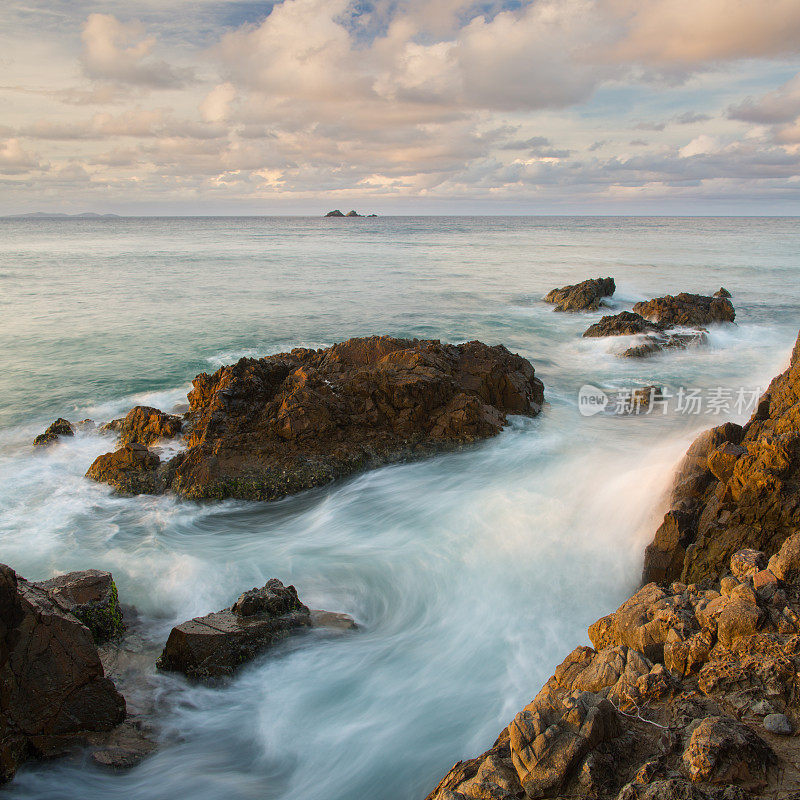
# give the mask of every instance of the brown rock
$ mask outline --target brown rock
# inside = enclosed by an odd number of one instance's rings
[[[155,455],[122,450],[99,458],[86,474],[127,491],[150,492],[171,490],[194,499],[234,497],[267,500],[306,489],[372,466],[426,455],[498,434],[506,421],[506,414],[539,414],[544,391],[529,362],[500,346],[491,347],[479,342],[448,346],[439,342],[375,337],[351,340],[319,351],[301,349],[260,359],[243,359],[210,375],[204,373],[195,378],[189,400],[187,449],[159,470]]]
[[[800,573],[800,533],[795,533],[787,538],[781,546],[779,551],[770,558],[768,566],[770,571],[779,579],[783,581],[794,581]]]
[[[718,716],[705,718],[697,725],[683,754],[683,762],[692,781],[703,781],[716,784],[745,783],[763,778],[766,768],[775,759],[768,745],[748,727],[731,718]]]
[[[144,406],[136,406],[125,416],[120,429],[120,446],[137,442],[144,445],[148,445],[163,439],[173,439],[181,433],[182,419],[178,416],[167,414],[155,408]]]
[[[663,328],[659,324],[651,322],[640,315],[625,311],[614,315],[603,316],[600,321],[593,324],[584,332],[583,336],[591,338],[624,335],[633,335],[660,332]]]
[[[717,480],[725,483],[729,480],[733,473],[736,462],[741,456],[746,454],[747,450],[739,445],[736,445],[730,442],[726,442],[719,446],[708,455],[708,468]]]
[[[729,299],[724,297],[712,297],[686,293],[681,293],[675,296],[669,295],[635,304],[632,311],[649,320],[672,326],[700,326],[720,322],[733,322],[735,318],[735,310]]]
[[[34,446],[47,446],[57,441],[59,437],[64,436],[74,437],[74,432],[73,427],[69,421],[63,418],[59,418],[52,423],[44,432],[36,437],[33,442]]]
[[[160,459],[158,455],[152,452],[144,445],[135,442],[127,444],[118,450],[99,456],[90,467],[86,475],[93,480],[110,484],[123,492],[131,494],[156,493],[164,487],[159,474]]]
[[[577,284],[551,290],[544,298],[545,302],[556,304],[555,311],[593,311],[600,307],[603,298],[613,295],[615,288],[614,278],[603,278],[589,279]]]
[[[620,353],[620,357],[631,358],[641,358],[651,356],[664,350],[675,349],[685,349],[692,346],[705,344],[708,339],[704,330],[688,333],[679,333],[665,332],[658,335],[647,336],[642,343],[629,348]]]
[[[125,715],[125,700],[106,677],[89,630],[70,614],[62,610],[43,589],[22,579],[8,566],[0,565],[0,781],[10,779],[21,762],[30,757],[59,754],[90,732],[107,731],[122,721]]]
[[[355,629],[355,624],[349,616],[318,611],[312,612],[301,603],[293,586],[284,586],[278,579],[270,579],[263,588],[255,588],[243,593],[231,608],[187,621],[173,628],[157,664],[160,670],[181,672],[194,679],[206,679],[226,676],[287,635],[292,629],[316,626]]]
[[[96,643],[101,643],[121,635],[125,628],[117,591],[111,573],[98,570],[87,570],[65,574],[36,584],[45,590],[63,611],[71,613],[90,629]]]
[[[766,566],[766,560],[762,552],[752,549],[747,548],[737,551],[731,558],[730,565],[731,571],[740,581],[746,578],[751,577]]]

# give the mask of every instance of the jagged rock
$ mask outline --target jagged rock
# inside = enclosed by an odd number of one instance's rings
[[[560,789],[574,772],[579,763],[594,747],[619,735],[621,730],[616,711],[609,701],[591,692],[583,692],[564,699],[560,705],[535,701],[516,716],[509,727],[511,759],[520,782],[528,798],[545,798],[550,791]]]
[[[669,295],[637,303],[633,307],[633,312],[638,314],[651,321],[670,326],[701,326],[713,323],[726,322],[733,322],[735,318],[735,309],[727,297],[714,297],[685,293],[674,296]]]
[[[709,800],[709,795],[700,789],[685,780],[672,778],[664,780],[657,780],[645,783],[639,782],[632,782],[625,785],[618,795],[617,800]]]
[[[600,307],[603,298],[613,295],[615,288],[614,278],[601,278],[589,279],[577,284],[551,290],[544,298],[545,302],[556,304],[555,311],[593,311]]]
[[[70,614],[61,609],[44,589],[21,578],[8,566],[0,564],[0,781],[9,780],[22,762],[28,758],[59,755],[91,732],[109,731],[125,717],[125,700],[106,677],[89,630]]]
[[[125,448],[98,458],[86,475],[129,492],[158,492],[169,490],[193,499],[234,497],[267,500],[294,493],[373,466],[418,457],[498,434],[506,422],[506,414],[538,414],[543,400],[543,388],[529,362],[500,346],[491,347],[479,342],[448,346],[439,342],[375,337],[351,340],[319,351],[301,349],[260,359],[243,359],[210,375],[203,373],[195,378],[189,400],[187,448],[160,469],[156,454]]]
[[[743,455],[747,453],[746,449],[730,442],[725,442],[710,453],[707,460],[707,464],[709,469],[715,478],[722,483],[726,483],[732,475],[735,467],[736,461]]]
[[[79,619],[91,632],[96,643],[101,643],[121,635],[125,628],[122,611],[119,604],[118,595],[111,573],[98,570],[87,570],[65,574],[36,584],[45,590],[63,611],[70,613]]]
[[[131,494],[156,493],[163,489],[163,482],[160,478],[159,469],[161,462],[159,456],[140,443],[134,442],[125,445],[116,451],[99,456],[90,467],[86,476],[98,482],[108,483],[120,491]]]
[[[651,322],[640,315],[630,312],[624,311],[614,315],[603,316],[600,321],[593,324],[584,332],[583,337],[601,337],[623,335],[634,335],[646,333],[653,333],[662,331],[662,326],[656,323]]]
[[[682,758],[690,778],[694,781],[702,781],[716,784],[745,783],[763,778],[766,768],[775,759],[770,747],[747,726],[731,718],[716,716],[702,719],[693,732]]]
[[[355,211],[355,210],[351,210],[344,216],[349,217],[359,217],[362,216]]]
[[[326,217],[344,217],[345,215],[339,209],[335,209],[325,214]]]
[[[796,579],[800,573],[800,533],[795,533],[787,538],[782,544],[778,552],[769,559],[768,567],[769,571],[782,581],[788,581]]]
[[[730,565],[731,571],[736,578],[740,580],[753,576],[766,566],[766,560],[762,552],[752,549],[747,548],[737,551],[731,558]]]
[[[312,612],[299,600],[294,586],[285,586],[277,579],[270,579],[263,588],[255,588],[242,594],[231,608],[187,621],[173,628],[157,664],[161,670],[182,672],[191,678],[200,680],[231,675],[235,670],[284,637],[293,629],[310,627],[315,624],[343,628],[355,628],[355,624],[347,615],[337,614],[332,619],[323,612]]]
[[[764,726],[767,731],[776,735],[789,736],[793,734],[793,728],[788,718],[784,714],[778,713],[766,715],[764,721]]]
[[[58,418],[41,434],[35,437],[33,442],[34,446],[47,446],[57,441],[59,437],[64,436],[74,437],[74,432],[73,427],[69,421],[63,418]]]
[[[120,429],[120,446],[135,443],[149,445],[161,439],[172,439],[180,434],[182,425],[181,417],[164,413],[156,408],[144,406],[136,406],[125,416]]]
[[[800,477],[800,337],[792,353],[789,368],[772,382],[740,436],[727,439],[746,451],[732,450],[725,455],[726,464],[716,463],[717,476],[708,468],[710,452],[724,442],[719,441],[708,451],[706,464],[693,484],[681,498],[673,497],[673,509],[681,509],[690,514],[684,524],[679,548],[657,554],[659,569],[665,561],[671,565],[666,580],[679,578],[688,583],[718,577],[720,568],[738,549],[751,548],[764,552],[767,557],[775,555],[785,540],[800,531],[800,501],[796,490]],[[648,577],[651,559],[647,557],[644,575]],[[734,468],[728,477],[731,462]],[[664,550],[658,545],[653,550]]]
[[[729,298],[732,296],[730,292],[723,287],[721,287],[718,291],[714,293],[713,297],[718,298]]]

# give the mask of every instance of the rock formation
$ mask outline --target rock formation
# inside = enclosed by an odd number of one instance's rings
[[[325,217],[344,217],[345,215],[339,209],[335,209],[325,214]]]
[[[584,333],[583,337],[600,337],[624,335],[643,335],[643,340],[620,353],[621,357],[639,358],[649,356],[667,349],[681,349],[705,343],[707,331],[703,326],[710,323],[733,322],[735,311],[729,299],[730,294],[722,287],[713,297],[683,293],[676,296],[667,296],[635,304],[632,311],[604,316],[600,321],[590,326]],[[696,330],[673,330],[677,326],[691,326]]]
[[[669,509],[645,555],[644,580],[680,580],[691,582],[717,577],[734,551],[747,547],[763,551],[769,556],[777,552],[786,538],[800,528],[800,343],[799,337],[788,370],[773,380],[748,423],[743,427],[729,423],[705,432],[693,443],[678,471]]]
[[[21,578],[8,566],[0,564],[0,782],[10,779],[20,764],[28,758],[61,755],[99,732],[109,732],[124,720],[126,709],[125,700],[105,674],[90,631],[42,588]]]
[[[800,723],[800,582],[783,583],[772,573],[766,581],[761,570],[742,573],[733,562],[730,567],[742,577],[729,576],[711,588],[676,583],[664,588],[649,583],[611,614],[588,628],[593,647],[578,647],[568,656],[532,702],[521,711],[483,756],[455,765],[427,800],[574,798],[630,800],[646,797],[656,800],[717,800],[783,797],[800,790],[800,772],[792,764],[796,751],[784,740]],[[789,540],[780,564],[788,573],[800,575],[800,533]],[[746,551],[742,560],[752,560],[754,551]]]
[[[297,628],[320,626],[339,628],[356,628],[355,623],[345,615],[311,611],[301,603],[293,586],[284,586],[278,579],[272,579],[262,588],[255,588],[242,594],[231,608],[187,621],[173,628],[158,662],[158,667],[163,670],[181,672],[194,679],[206,679],[227,676]]]
[[[529,362],[500,345],[492,347],[476,341],[452,346],[435,341],[375,337],[350,340],[322,350],[299,349],[259,359],[245,358],[212,374],[198,375],[188,396],[191,408],[184,418],[186,450],[165,463],[141,441],[129,442],[117,451],[98,457],[86,475],[131,493],[156,493],[169,490],[193,499],[234,497],[267,500],[294,493],[373,466],[422,456],[498,434],[506,422],[506,414],[537,415],[543,402],[543,388]]]
[[[551,290],[544,298],[545,302],[552,303],[556,306],[554,310],[559,312],[572,311],[592,311],[598,309],[603,298],[613,295],[615,288],[614,278],[601,278],[589,279],[577,284]]]
[[[682,293],[674,296],[669,295],[635,304],[632,311],[639,314],[649,320],[669,326],[701,326],[722,322],[733,322],[735,318],[735,310],[729,298],[718,293],[712,297],[694,294]]]
[[[588,631],[593,647],[578,647],[561,664],[536,697],[518,714],[484,755],[456,764],[429,796],[428,800],[519,800],[543,798],[609,800],[738,800],[800,797],[800,775],[793,735],[800,725],[800,371],[800,337],[787,370],[773,381],[749,423],[743,427],[729,423],[707,431],[693,443],[677,473],[671,507],[645,557],[645,585],[613,613],[595,622]]]
[[[59,437],[66,436],[73,437],[74,433],[73,427],[69,421],[63,418],[59,418],[52,423],[43,433],[36,436],[33,442],[34,446],[47,446],[57,441]]]
[[[117,591],[111,573],[97,570],[86,570],[58,576],[49,580],[36,583],[36,586],[45,590],[62,611],[72,614],[89,629],[96,643],[100,644],[121,635],[125,629]]]

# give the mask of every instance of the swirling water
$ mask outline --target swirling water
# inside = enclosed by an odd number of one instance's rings
[[[226,687],[195,686],[147,667],[145,677],[164,740],[158,753],[128,773],[112,774],[73,760],[26,766],[5,792],[12,798],[159,798],[340,800],[422,798],[454,762],[484,750],[515,711],[531,698],[568,650],[586,641],[585,627],[624,599],[636,585],[644,546],[653,533],[671,470],[695,432],[720,420],[715,414],[658,413],[629,416],[580,416],[576,394],[584,383],[606,388],[654,384],[712,390],[762,387],[783,367],[800,323],[800,230],[796,219],[452,218],[306,219],[247,218],[153,219],[0,221],[0,353],[0,559],[31,580],[90,566],[113,571],[123,600],[138,608],[146,638],[161,642],[175,622],[228,605],[240,592],[273,576],[294,584],[308,605],[352,614],[361,626],[357,634],[298,636],[248,666]],[[29,441],[55,417],[109,419],[141,401],[168,409],[183,398],[193,375],[246,354],[262,354],[375,333],[501,343],[531,359],[546,386],[547,406],[537,419],[514,418],[503,435],[477,446],[416,463],[391,466],[271,504],[232,502],[201,505],[164,497],[119,497],[81,477],[92,459],[110,444],[96,433],[84,433],[44,452],[33,452]],[[594,316],[556,314],[539,300],[549,288],[600,274],[616,277],[618,309],[645,297],[683,290],[709,292],[724,284],[734,295],[738,325],[711,330],[708,346],[637,362],[618,359],[612,342],[579,337]]]

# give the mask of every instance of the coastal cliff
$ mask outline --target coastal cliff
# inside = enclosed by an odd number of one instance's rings
[[[616,611],[588,628],[593,647],[577,647],[560,665],[535,698],[501,732],[493,746],[479,757],[457,763],[426,800],[518,800],[544,798],[590,798],[601,800],[743,800],[747,798],[795,798],[800,796],[800,774],[795,733],[800,723],[800,441],[800,337],[787,370],[774,379],[746,426],[727,424],[700,435],[677,472],[671,506],[645,557],[645,585]]]

